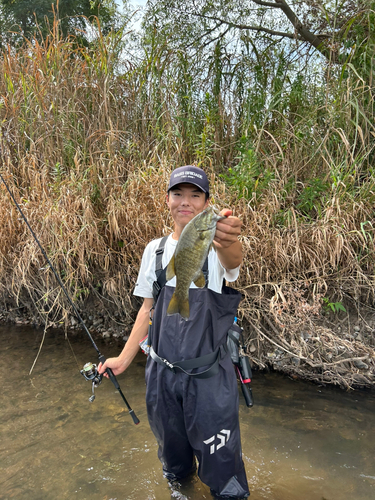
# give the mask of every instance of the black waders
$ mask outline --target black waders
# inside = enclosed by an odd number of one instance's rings
[[[166,312],[174,287],[164,286],[159,295],[154,313],[149,342],[155,355],[148,356],[146,371],[146,399],[149,422],[159,444],[159,455],[166,477],[180,479],[190,474],[195,469],[195,456],[198,461],[198,476],[220,498],[244,498],[250,495],[242,458],[238,412],[239,401],[236,374],[229,354],[226,348],[227,333],[233,323],[241,296],[236,290],[224,286],[222,295],[207,288],[189,290],[190,317],[187,322],[178,314],[168,317]],[[209,360],[208,365],[202,365],[202,360]],[[195,358],[201,358],[200,362],[194,365]]]

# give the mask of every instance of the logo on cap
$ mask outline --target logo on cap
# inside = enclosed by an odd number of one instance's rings
[[[197,177],[201,179],[203,179],[203,177],[202,175],[192,171],[185,171],[177,173],[174,175],[172,174],[174,178],[181,177],[179,176],[184,176],[191,177],[189,176]]]
[[[199,188],[206,193],[209,193],[209,183],[206,175],[203,170],[198,167],[192,166],[187,166],[183,167],[180,167],[173,171],[171,175],[169,184],[168,191],[175,186],[182,183],[190,183],[195,185]]]

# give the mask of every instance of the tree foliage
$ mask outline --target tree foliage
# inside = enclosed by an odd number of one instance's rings
[[[21,42],[23,38],[35,37],[40,40],[46,36],[52,28],[54,20],[58,20],[60,31],[63,37],[73,35],[82,42],[86,41],[85,29],[87,25],[87,20],[95,17],[99,19],[103,30],[107,31],[115,26],[117,17],[117,9],[115,0],[62,0],[58,1],[48,0],[35,0],[31,2],[27,0],[0,0],[1,27],[2,43],[7,42],[14,44]]]
[[[271,44],[287,41],[298,51],[303,54],[315,49],[326,59],[333,62],[343,62],[347,55],[347,48],[343,43],[343,38],[350,37],[355,31],[348,29],[359,14],[368,8],[369,4],[368,0],[240,0],[186,0],[182,2],[174,0],[149,0],[148,19],[170,30],[171,34],[176,34],[190,46],[205,46],[223,38],[231,43],[239,39],[255,44],[264,43]]]

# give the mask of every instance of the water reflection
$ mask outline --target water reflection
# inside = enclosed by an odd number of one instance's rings
[[[82,335],[69,335],[71,348],[61,331],[48,331],[37,363],[30,377],[29,372],[39,348],[44,331],[29,328],[1,326],[0,331],[0,346],[4,370],[2,383],[0,452],[1,456],[0,499],[54,500],[59,499],[121,500],[210,499],[209,489],[195,477],[183,484],[179,491],[171,491],[162,475],[158,460],[156,443],[148,426],[145,406],[144,355],[140,354],[126,374],[118,377],[122,390],[142,423],[134,425],[119,395],[109,381],[105,380],[96,391],[96,401],[90,405],[91,386],[78,372],[87,361],[96,362],[96,355],[88,339]],[[374,498],[375,478],[374,394],[360,392],[350,393],[298,382],[272,374],[256,374],[253,381],[254,407],[248,410],[241,397],[240,414],[244,457],[253,500],[345,500],[349,499],[366,500]],[[98,343],[105,356],[115,355],[122,347],[114,342]]]

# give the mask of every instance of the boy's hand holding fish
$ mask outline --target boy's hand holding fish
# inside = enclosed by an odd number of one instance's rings
[[[228,209],[224,209],[220,211],[220,215],[224,216],[225,218],[218,221],[217,224],[214,240],[216,248],[226,248],[237,242],[241,232],[242,221],[237,217],[232,216],[232,210]]]
[[[217,222],[215,236],[213,242],[217,251],[220,261],[225,269],[235,269],[242,261],[242,246],[238,238],[241,232],[242,221],[237,217],[232,216],[232,211],[229,209],[223,209],[219,214],[225,217]]]

